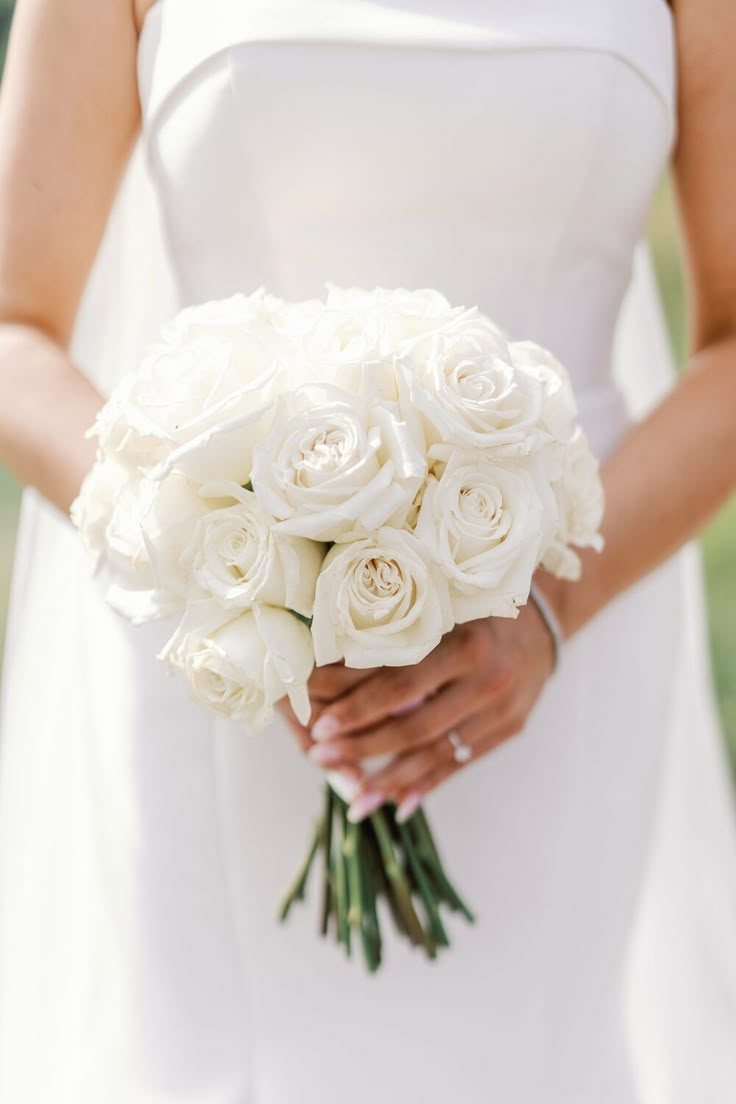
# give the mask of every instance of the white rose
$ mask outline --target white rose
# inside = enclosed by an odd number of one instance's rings
[[[188,578],[180,563],[181,555],[198,520],[220,503],[203,501],[197,487],[175,472],[162,481],[155,481],[119,465],[113,458],[100,456],[85,480],[71,509],[71,516],[92,559],[94,572],[100,575],[106,599],[115,610],[135,623],[139,623],[170,615],[183,609],[188,591]]]
[[[282,402],[274,424],[266,438],[254,451],[252,485],[264,509],[280,520],[279,531],[320,541],[334,541],[387,524],[402,525],[427,471],[423,448],[390,404],[372,402],[331,387],[306,388],[297,391],[288,403]]]
[[[349,321],[353,332],[357,333],[364,329],[372,330],[383,337],[383,351],[394,350],[403,342],[432,331],[464,313],[464,308],[451,306],[445,297],[434,289],[407,290],[403,288],[389,289],[378,287],[371,290],[356,287],[345,289],[327,283],[326,310],[337,312]]]
[[[468,311],[427,338],[422,338],[403,356],[398,368],[402,410],[407,420],[417,417],[421,420],[428,444],[443,443],[522,454],[537,448],[549,438],[541,424],[545,399],[545,383],[521,367],[515,367],[504,335],[488,318],[476,311]]]
[[[275,310],[269,299],[259,293],[249,298],[238,296],[185,309],[163,332],[162,339],[148,350],[138,373],[126,379],[101,411],[93,431],[98,437],[102,449],[130,466],[150,468],[157,464],[156,474],[159,478],[175,468],[199,483],[225,477],[241,484],[249,480],[253,445],[269,424],[275,397],[289,385],[289,368],[300,360],[298,351],[274,322]]]
[[[311,366],[310,376],[312,381],[332,384],[356,394],[397,402],[398,392],[395,365],[396,358],[406,343],[434,330],[462,312],[462,308],[452,308],[444,297],[431,289],[414,290],[377,288],[371,291],[358,288],[343,289],[328,283],[326,301],[318,312],[312,308],[312,325],[303,335],[305,357]]]
[[[326,307],[324,301],[317,298],[307,300],[289,301],[280,301],[279,311],[274,311],[274,316],[277,320],[278,327],[292,339],[302,342],[306,341],[316,325],[325,314]]]
[[[535,459],[493,461],[478,452],[452,452],[439,479],[429,478],[416,525],[416,535],[429,550],[448,579],[454,620],[460,623],[488,616],[516,617],[519,606],[527,600],[532,576],[538,563],[545,534],[548,538],[556,521],[555,501],[540,466]]]
[[[572,441],[565,449],[562,455],[563,470],[562,477],[551,485],[558,504],[558,529],[543,553],[542,565],[559,577],[575,581],[581,576],[581,561],[572,546],[593,548],[599,552],[603,547],[603,539],[599,532],[604,510],[604,493],[599,471],[599,463],[591,451],[582,428],[578,427]]]
[[[570,377],[566,369],[547,349],[530,341],[509,343],[509,349],[514,366],[525,371],[543,383],[545,396],[541,421],[545,428],[556,441],[567,443],[571,441],[575,433],[578,410]]]
[[[162,340],[173,345],[185,344],[202,337],[218,337],[237,343],[244,328],[248,327],[255,318],[277,325],[285,304],[282,300],[267,294],[262,286],[247,296],[239,292],[223,299],[211,300],[185,307],[162,328]]]
[[[188,577],[181,564],[181,556],[199,519],[214,507],[200,497],[197,487],[179,473],[173,473],[160,482],[131,473],[118,493],[105,535],[106,550],[107,600],[116,610],[135,624],[170,616],[184,607],[189,590]]]
[[[166,459],[173,446],[172,441],[164,434],[160,425],[137,404],[137,390],[139,386],[138,373],[128,373],[121,380],[106,403],[97,414],[94,424],[87,433],[86,437],[96,437],[101,452],[132,471],[150,470]]]
[[[206,513],[197,523],[190,542],[182,556],[182,561],[204,592],[212,596],[225,608],[247,608],[256,602],[290,609],[304,616],[312,615],[316,581],[325,552],[324,546],[315,542],[278,533],[274,528],[273,518],[262,510],[254,493],[231,483],[223,482],[202,487],[202,495],[232,500],[229,504]]]
[[[384,527],[376,535],[333,547],[327,555],[318,579],[312,630],[316,660],[319,666],[344,659],[348,666],[358,668],[407,665],[419,662],[438,644],[443,634],[453,626],[447,583],[421,542],[411,533]]]
[[[118,490],[105,534],[105,564],[107,575],[112,581],[108,598],[118,611],[136,621],[146,619],[147,602],[137,594],[149,593],[156,588],[148,551],[142,529],[142,522],[156,496],[158,484],[132,472]],[[130,595],[130,610],[125,608],[126,599],[119,605],[115,597],[119,592],[121,596]]]
[[[201,487],[178,472],[173,472],[160,481],[149,481],[156,491],[141,522],[142,535],[147,549],[156,587],[180,598],[180,607],[191,594],[193,587],[190,565],[184,560],[184,555],[200,522],[214,512],[231,504],[233,495],[218,485],[208,489],[206,496]]]
[[[128,472],[114,460],[98,455],[97,460],[83,481],[78,495],[70,509],[71,520],[78,530],[92,562],[93,572],[98,572],[103,565],[106,555],[106,533],[112,517],[116,502],[129,478]]]
[[[194,699],[212,711],[255,727],[261,727],[272,719],[274,705],[287,695],[297,716],[304,725],[308,723],[310,711],[307,683],[315,662],[309,629],[290,612],[259,604],[233,617],[212,601],[191,603],[181,624],[159,656],[184,675]]]
[[[380,317],[356,316],[334,309],[326,309],[323,303],[321,312],[313,317],[311,327],[301,336],[301,348],[304,360],[304,383],[333,385],[356,395],[396,402],[398,394],[395,366],[395,343],[385,329],[384,320]]]

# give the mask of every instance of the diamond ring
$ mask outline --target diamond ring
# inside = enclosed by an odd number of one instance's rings
[[[462,740],[459,734],[455,729],[447,733],[447,737],[453,749],[454,760],[459,764],[467,763],[472,758],[472,749],[466,744]]]

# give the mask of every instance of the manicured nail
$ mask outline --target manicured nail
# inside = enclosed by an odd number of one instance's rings
[[[325,766],[334,765],[342,759],[344,753],[337,747],[333,745],[325,744],[320,745],[316,744],[310,748],[308,753],[309,757],[320,765]]]
[[[416,792],[412,792],[400,803],[396,810],[395,819],[398,823],[403,823],[411,817],[416,811],[420,805],[422,800],[422,794]]]
[[[311,731],[312,738],[317,741],[329,740],[337,736],[340,732],[340,723],[335,717],[329,714],[325,714],[317,720]]]
[[[391,715],[398,717],[409,713],[423,704],[426,700],[424,696],[420,696],[398,707],[392,711]]]
[[[377,792],[367,791],[355,798],[348,811],[348,820],[352,823],[357,823],[372,813],[382,805],[385,799],[383,794]]]

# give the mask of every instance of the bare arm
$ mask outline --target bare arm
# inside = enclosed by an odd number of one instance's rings
[[[102,400],[68,360],[67,348],[81,297],[128,156],[140,123],[136,73],[137,13],[132,0],[19,0],[12,28],[0,106],[0,461],[66,511],[93,459],[94,448],[83,436]]]
[[[628,434],[606,464],[603,473],[607,501],[604,528],[606,547],[602,555],[585,554],[583,580],[573,585],[560,583],[546,575],[539,579],[559,611],[567,635],[573,633],[613,597],[645,574],[697,533],[736,488],[736,68],[732,62],[736,48],[736,9],[730,0],[678,0],[676,14],[679,63],[679,137],[673,167],[687,253],[691,316],[692,350],[685,377],[652,414]]]

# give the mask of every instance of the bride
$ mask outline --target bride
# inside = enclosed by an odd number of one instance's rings
[[[736,1091],[736,857],[731,791],[711,702],[696,555],[689,541],[736,487],[736,152],[732,143],[736,14],[723,0],[462,0],[18,0],[0,106],[0,457],[29,487],[24,502],[5,669],[0,787],[0,1099],[17,1104],[319,1104],[408,1101],[522,1104],[728,1104]],[[538,574],[538,595],[514,621],[482,621],[452,632],[413,670],[324,668],[313,676],[311,730],[283,721],[254,739],[190,705],[153,659],[166,627],[129,628],[103,604],[66,515],[95,453],[84,433],[113,383],[177,306],[264,286],[286,299],[320,295],[327,279],[339,285],[437,287],[455,304],[478,305],[514,335],[547,345],[570,368],[586,433],[604,465],[606,549],[585,556],[583,580],[573,585]],[[390,762],[354,799],[355,818],[390,800],[407,815],[426,797],[457,881],[480,915],[476,928],[456,927],[452,952],[430,967],[397,941],[380,976],[370,979],[315,936],[305,909],[280,930],[271,913],[317,804],[323,767],[355,771],[372,752],[389,752]],[[674,387],[643,234],[653,189],[672,157],[689,262],[693,348],[688,371]]]

